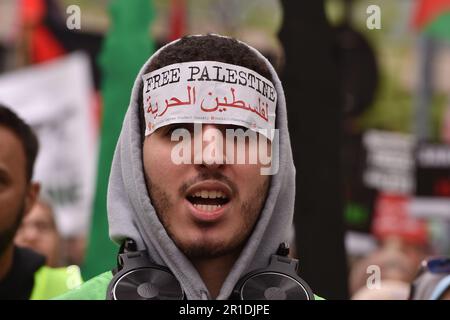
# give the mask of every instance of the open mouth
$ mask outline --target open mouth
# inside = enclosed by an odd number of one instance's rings
[[[208,212],[212,212],[218,210],[227,204],[230,200],[229,196],[224,192],[220,190],[208,190],[202,189],[204,190],[196,190],[198,191],[193,190],[186,198],[193,206],[199,210]]]

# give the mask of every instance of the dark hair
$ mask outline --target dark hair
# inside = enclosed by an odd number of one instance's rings
[[[156,56],[152,60],[144,72],[147,73],[172,64],[193,61],[214,61],[238,65],[252,70],[263,76],[273,82],[272,76],[268,67],[264,61],[260,58],[246,45],[237,41],[236,39],[209,34],[201,36],[186,36],[182,38],[177,42],[167,47]],[[139,96],[138,101],[141,129],[141,137],[144,139],[145,126],[142,91],[143,83],[141,82],[139,90]]]
[[[4,105],[0,104],[0,126],[7,128],[11,131],[18,137],[22,144],[25,152],[26,160],[26,173],[27,181],[31,181],[35,159],[36,159],[39,147],[38,140],[35,134],[29,125],[24,122],[18,115]]]

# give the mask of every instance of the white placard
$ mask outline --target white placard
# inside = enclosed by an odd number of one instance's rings
[[[80,234],[86,232],[89,224],[96,176],[97,156],[97,133],[93,109],[93,88],[88,56],[81,53],[75,53],[49,63],[41,64],[0,76],[0,103],[4,104],[13,109],[23,119],[33,127],[39,139],[40,147],[34,170],[34,179],[42,184],[42,192],[51,199],[55,210],[56,221],[61,233],[65,236]]]

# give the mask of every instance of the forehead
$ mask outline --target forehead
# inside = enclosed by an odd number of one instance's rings
[[[21,142],[19,139],[12,131],[5,127],[0,125],[0,171],[4,171],[15,176],[23,174],[25,176],[25,152]]]
[[[24,218],[24,220],[29,221],[41,221],[52,222],[53,218],[53,215],[50,208],[46,205],[40,202],[37,202],[33,207],[29,214]]]

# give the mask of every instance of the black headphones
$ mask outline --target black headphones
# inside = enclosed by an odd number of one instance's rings
[[[127,239],[121,246],[118,256],[118,267],[113,271],[114,275],[108,287],[107,294],[107,300],[182,300],[186,298],[179,282],[170,270],[166,267],[154,264],[151,260],[146,250],[138,251],[136,244],[133,240]],[[249,273],[240,279],[233,290],[230,299],[235,300],[314,300],[314,294],[306,282],[297,275],[298,260],[289,258],[289,247],[283,242],[279,247],[276,254],[272,255],[268,266]]]

